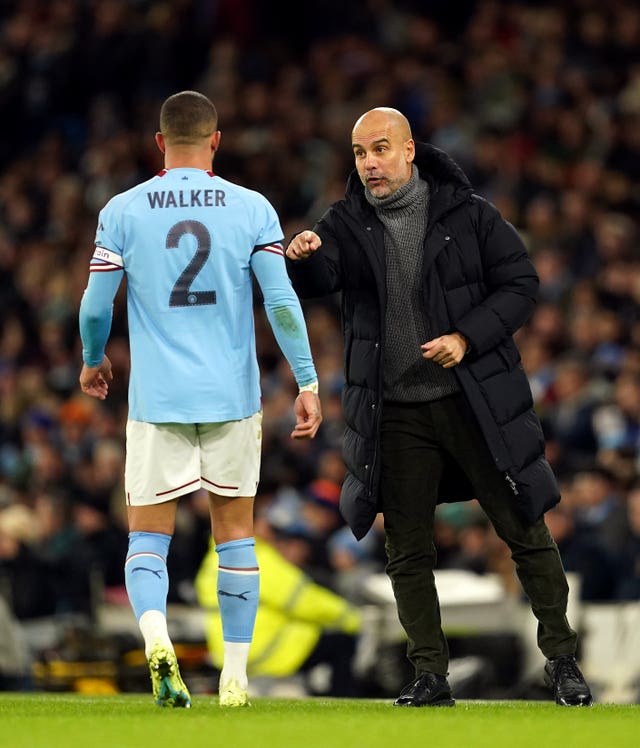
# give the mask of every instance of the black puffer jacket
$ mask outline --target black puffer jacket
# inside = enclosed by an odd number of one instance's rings
[[[430,182],[431,198],[423,264],[424,305],[434,337],[458,330],[470,341],[471,350],[453,370],[482,430],[498,470],[503,471],[521,517],[531,524],[560,499],[556,480],[544,456],[544,439],[539,421],[533,410],[531,391],[512,334],[527,320],[533,308],[539,280],[522,242],[513,227],[501,217],[495,207],[474,193],[465,174],[445,153],[429,145],[417,143],[415,162],[422,178]],[[356,172],[349,177],[345,199],[333,204],[313,229],[322,239],[322,247],[307,260],[286,263],[295,289],[302,298],[320,297],[341,290],[346,382],[343,394],[343,409],[346,425],[342,450],[348,473],[342,489],[340,509],[356,537],[361,538],[371,526],[377,512],[380,471],[379,437],[382,407],[382,368],[385,328],[386,290],[383,227],[366,199]],[[439,490],[442,501],[464,500],[474,497],[470,486],[459,469],[447,470]]]

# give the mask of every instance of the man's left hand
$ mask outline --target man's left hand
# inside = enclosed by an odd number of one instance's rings
[[[101,363],[98,367],[90,367],[83,365],[79,379],[82,391],[86,394],[101,400],[105,400],[108,393],[108,384],[113,378],[111,362],[105,355]]]
[[[310,391],[302,391],[298,396],[294,405],[294,410],[296,418],[296,425],[290,437],[294,439],[313,439],[315,436],[322,421],[321,405],[318,395]]]
[[[421,346],[423,358],[432,360],[444,368],[451,368],[459,364],[467,351],[468,343],[465,337],[457,332],[441,336],[425,343]]]

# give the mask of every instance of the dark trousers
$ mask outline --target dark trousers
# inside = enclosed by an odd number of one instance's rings
[[[386,536],[387,572],[391,580],[401,623],[408,637],[407,654],[418,674],[425,671],[446,675],[449,661],[448,646],[442,629],[439,604],[433,573],[436,557],[433,536],[434,515],[446,452],[466,475],[474,489],[476,497],[498,534],[509,545],[518,576],[538,622],[538,645],[547,658],[576,652],[576,635],[566,619],[568,585],[557,547],[542,518],[533,526],[524,524],[515,511],[513,496],[502,475],[496,468],[475,418],[461,394],[428,403],[385,403],[381,435],[382,473],[381,494]]]

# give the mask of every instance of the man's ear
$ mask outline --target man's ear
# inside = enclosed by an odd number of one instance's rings
[[[221,131],[217,130],[211,137],[210,145],[212,153],[214,153],[218,150],[220,142],[221,136]]]
[[[409,139],[409,140],[405,142],[405,151],[407,163],[413,162],[415,155],[415,143],[413,139]]]
[[[164,154],[166,149],[165,143],[164,136],[161,132],[156,132],[155,137],[155,141],[160,151]]]

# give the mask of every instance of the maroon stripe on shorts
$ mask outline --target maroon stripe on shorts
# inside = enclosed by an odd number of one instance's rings
[[[198,482],[199,478],[194,480],[177,487],[161,492],[156,493],[155,495],[158,496],[166,495],[166,494],[174,492],[181,489]]]
[[[231,490],[238,490],[239,486],[227,486],[218,484],[203,477],[201,477],[201,480],[217,488],[219,488]]]

